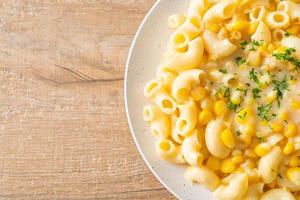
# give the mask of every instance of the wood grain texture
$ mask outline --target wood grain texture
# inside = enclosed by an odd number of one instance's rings
[[[145,165],[134,144],[126,121],[123,98],[123,86],[125,63],[129,47],[140,22],[155,0],[2,0],[0,4],[0,165],[0,199],[174,199],[174,197],[160,185]]]

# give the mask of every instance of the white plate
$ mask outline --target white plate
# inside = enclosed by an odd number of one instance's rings
[[[175,13],[184,13],[187,8],[188,0],[158,0],[143,21],[136,35],[131,47],[128,59],[125,78],[125,102],[128,120],[131,131],[136,144],[142,156],[150,169],[159,181],[172,193],[179,199],[191,200],[198,199],[209,200],[213,199],[212,194],[200,186],[198,185],[192,186],[184,179],[184,172],[185,166],[178,166],[170,164],[162,160],[156,155],[155,150],[154,139],[150,132],[150,128],[148,124],[143,121],[142,112],[143,108],[148,102],[143,95],[143,88],[147,81],[155,78],[157,67],[161,60],[163,52],[165,51],[167,42],[171,33],[167,25],[168,16]]]

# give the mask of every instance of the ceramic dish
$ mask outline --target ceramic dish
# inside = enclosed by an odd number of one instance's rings
[[[148,124],[143,121],[143,108],[148,101],[143,95],[143,89],[146,82],[155,76],[158,65],[166,48],[167,42],[171,32],[168,26],[167,20],[170,15],[176,13],[182,13],[187,9],[188,1],[184,0],[158,0],[146,16],[138,30],[131,47],[129,54],[126,68],[125,83],[125,105],[130,128],[136,144],[142,156],[149,168],[160,182],[173,194],[180,199],[204,199],[208,200],[213,199],[213,194],[197,184],[193,186],[184,178],[184,173],[185,167],[176,166],[160,159],[155,152],[155,139],[151,134]]]

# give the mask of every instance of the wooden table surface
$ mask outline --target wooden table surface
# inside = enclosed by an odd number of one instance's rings
[[[155,0],[0,0],[0,7],[0,195],[0,199],[155,199],[175,199],[154,177],[144,163],[133,142],[128,126],[124,108],[123,87],[125,64],[130,44],[141,21]]]

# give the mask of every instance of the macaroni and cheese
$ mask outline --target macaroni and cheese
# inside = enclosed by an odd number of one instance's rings
[[[191,0],[187,12],[183,14],[175,14],[169,17],[168,23],[173,32],[170,38],[167,49],[158,68],[157,77],[147,83],[144,89],[144,95],[153,101],[153,105],[146,105],[143,112],[144,120],[149,122],[152,133],[156,139],[156,151],[160,157],[170,162],[187,166],[185,177],[192,183],[196,182],[213,191],[217,200],[254,200],[258,199],[269,200],[289,200],[300,199],[300,44],[300,0]]]

